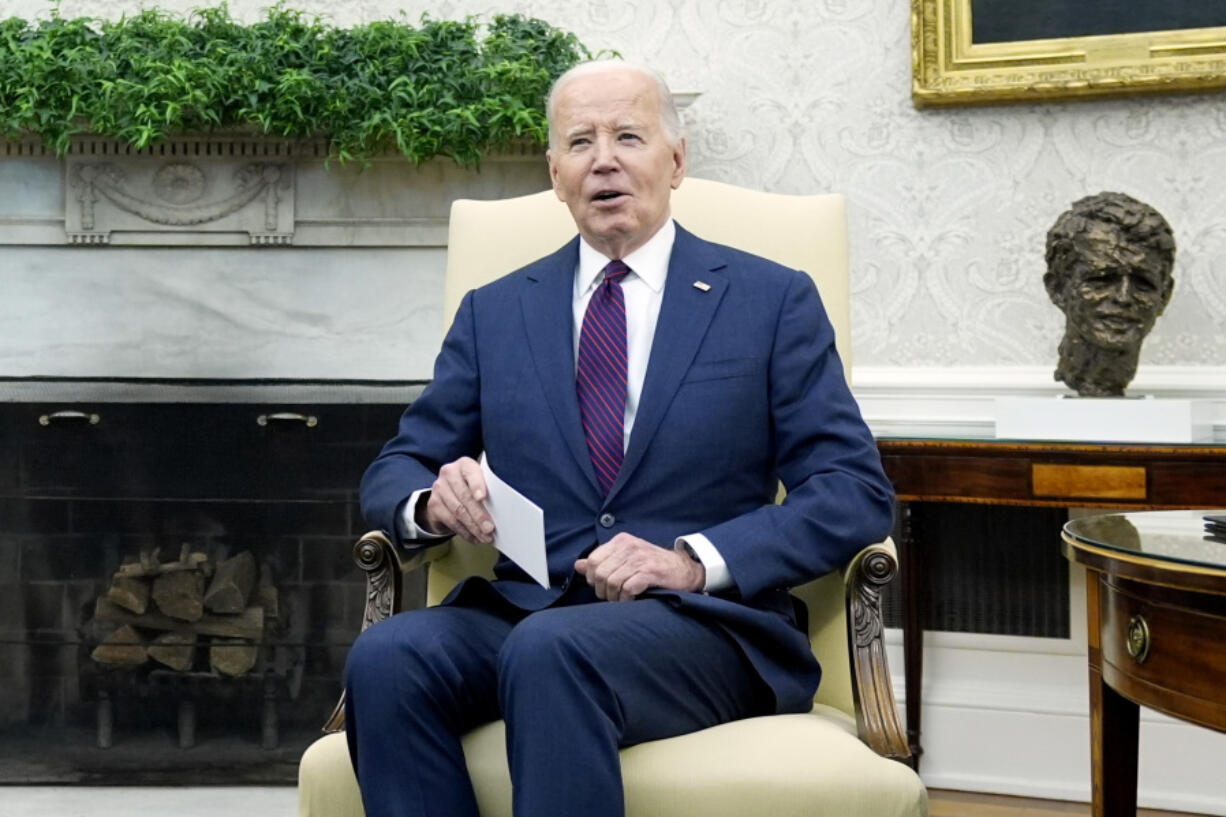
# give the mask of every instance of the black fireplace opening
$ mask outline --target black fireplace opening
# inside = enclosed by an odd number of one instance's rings
[[[360,627],[365,601],[364,577],[352,561],[352,545],[365,530],[356,501],[361,471],[393,432],[404,404],[200,402],[88,402],[0,403],[0,757],[0,783],[179,784],[293,783],[302,751],[316,738],[339,696],[345,656]],[[421,597],[420,581],[405,588],[411,601]]]

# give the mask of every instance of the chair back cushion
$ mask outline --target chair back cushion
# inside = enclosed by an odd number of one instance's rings
[[[836,336],[836,344],[849,379],[851,363],[848,252],[845,200],[841,194],[798,196],[761,192],[709,180],[687,178],[672,195],[672,214],[679,224],[702,238],[741,249],[809,273],[814,278]],[[536,194],[493,201],[457,200],[452,204],[444,295],[445,324],[449,326],[464,294],[555,250],[575,236],[576,229],[567,207],[549,190]],[[823,668],[823,680],[815,700],[854,715],[842,577],[836,572],[795,590],[810,609],[810,637]],[[455,539],[448,555],[431,563],[427,591],[427,604],[438,604],[462,578],[476,574],[490,575],[495,555],[491,549]]]
[[[836,335],[836,345],[849,378],[851,370],[848,248],[845,200],[841,194],[798,196],[762,192],[710,180],[687,178],[672,195],[672,214],[679,224],[699,237],[747,251],[810,274],[814,278]],[[535,194],[500,200],[456,200],[451,209],[443,309],[445,326],[449,326],[464,294],[558,249],[577,233],[568,209],[551,190]]]

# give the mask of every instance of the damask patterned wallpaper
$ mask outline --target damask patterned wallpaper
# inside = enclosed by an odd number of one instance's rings
[[[509,11],[535,15],[575,32],[593,49],[612,49],[660,68],[675,90],[701,93],[687,112],[691,174],[782,192],[844,192],[849,198],[852,238],[854,342],[858,366],[977,366],[1054,365],[1063,316],[1047,300],[1041,281],[1045,232],[1060,212],[1082,194],[1120,190],[1156,206],[1174,226],[1179,246],[1174,300],[1143,348],[1142,364],[1218,365],[1226,361],[1226,97],[1221,94],[919,111],[910,102],[909,1],[905,0],[448,0],[435,2],[376,0],[297,0],[291,4],[344,24],[398,15],[448,17]],[[63,0],[62,14],[112,16],[140,7],[135,0]],[[0,15],[42,16],[50,6],[21,0],[0,0]],[[244,18],[258,16],[263,0],[232,0],[231,9]],[[200,4],[199,0],[163,0],[162,7],[184,10]]]

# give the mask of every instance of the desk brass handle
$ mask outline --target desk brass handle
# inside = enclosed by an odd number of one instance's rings
[[[91,425],[96,425],[100,423],[100,415],[93,413],[87,413],[79,411],[69,410],[63,410],[41,415],[38,419],[39,424],[43,426],[49,426],[53,423],[86,422]]]
[[[1149,626],[1145,618],[1141,615],[1135,615],[1130,618],[1126,634],[1126,647],[1129,655],[1138,663],[1144,663],[1148,657],[1151,641]]]
[[[318,418],[313,415],[308,415],[291,412],[280,412],[276,413],[259,415],[256,420],[258,425],[265,427],[273,423],[300,423],[304,425],[308,428],[313,428],[318,425]]]

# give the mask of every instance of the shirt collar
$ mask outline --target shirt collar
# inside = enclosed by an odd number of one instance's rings
[[[645,243],[622,259],[635,275],[645,282],[657,294],[663,287],[676,234],[675,222],[670,217],[661,228]],[[599,284],[602,271],[611,259],[592,247],[580,235],[579,248],[579,262],[575,282],[576,296],[581,296]]]

